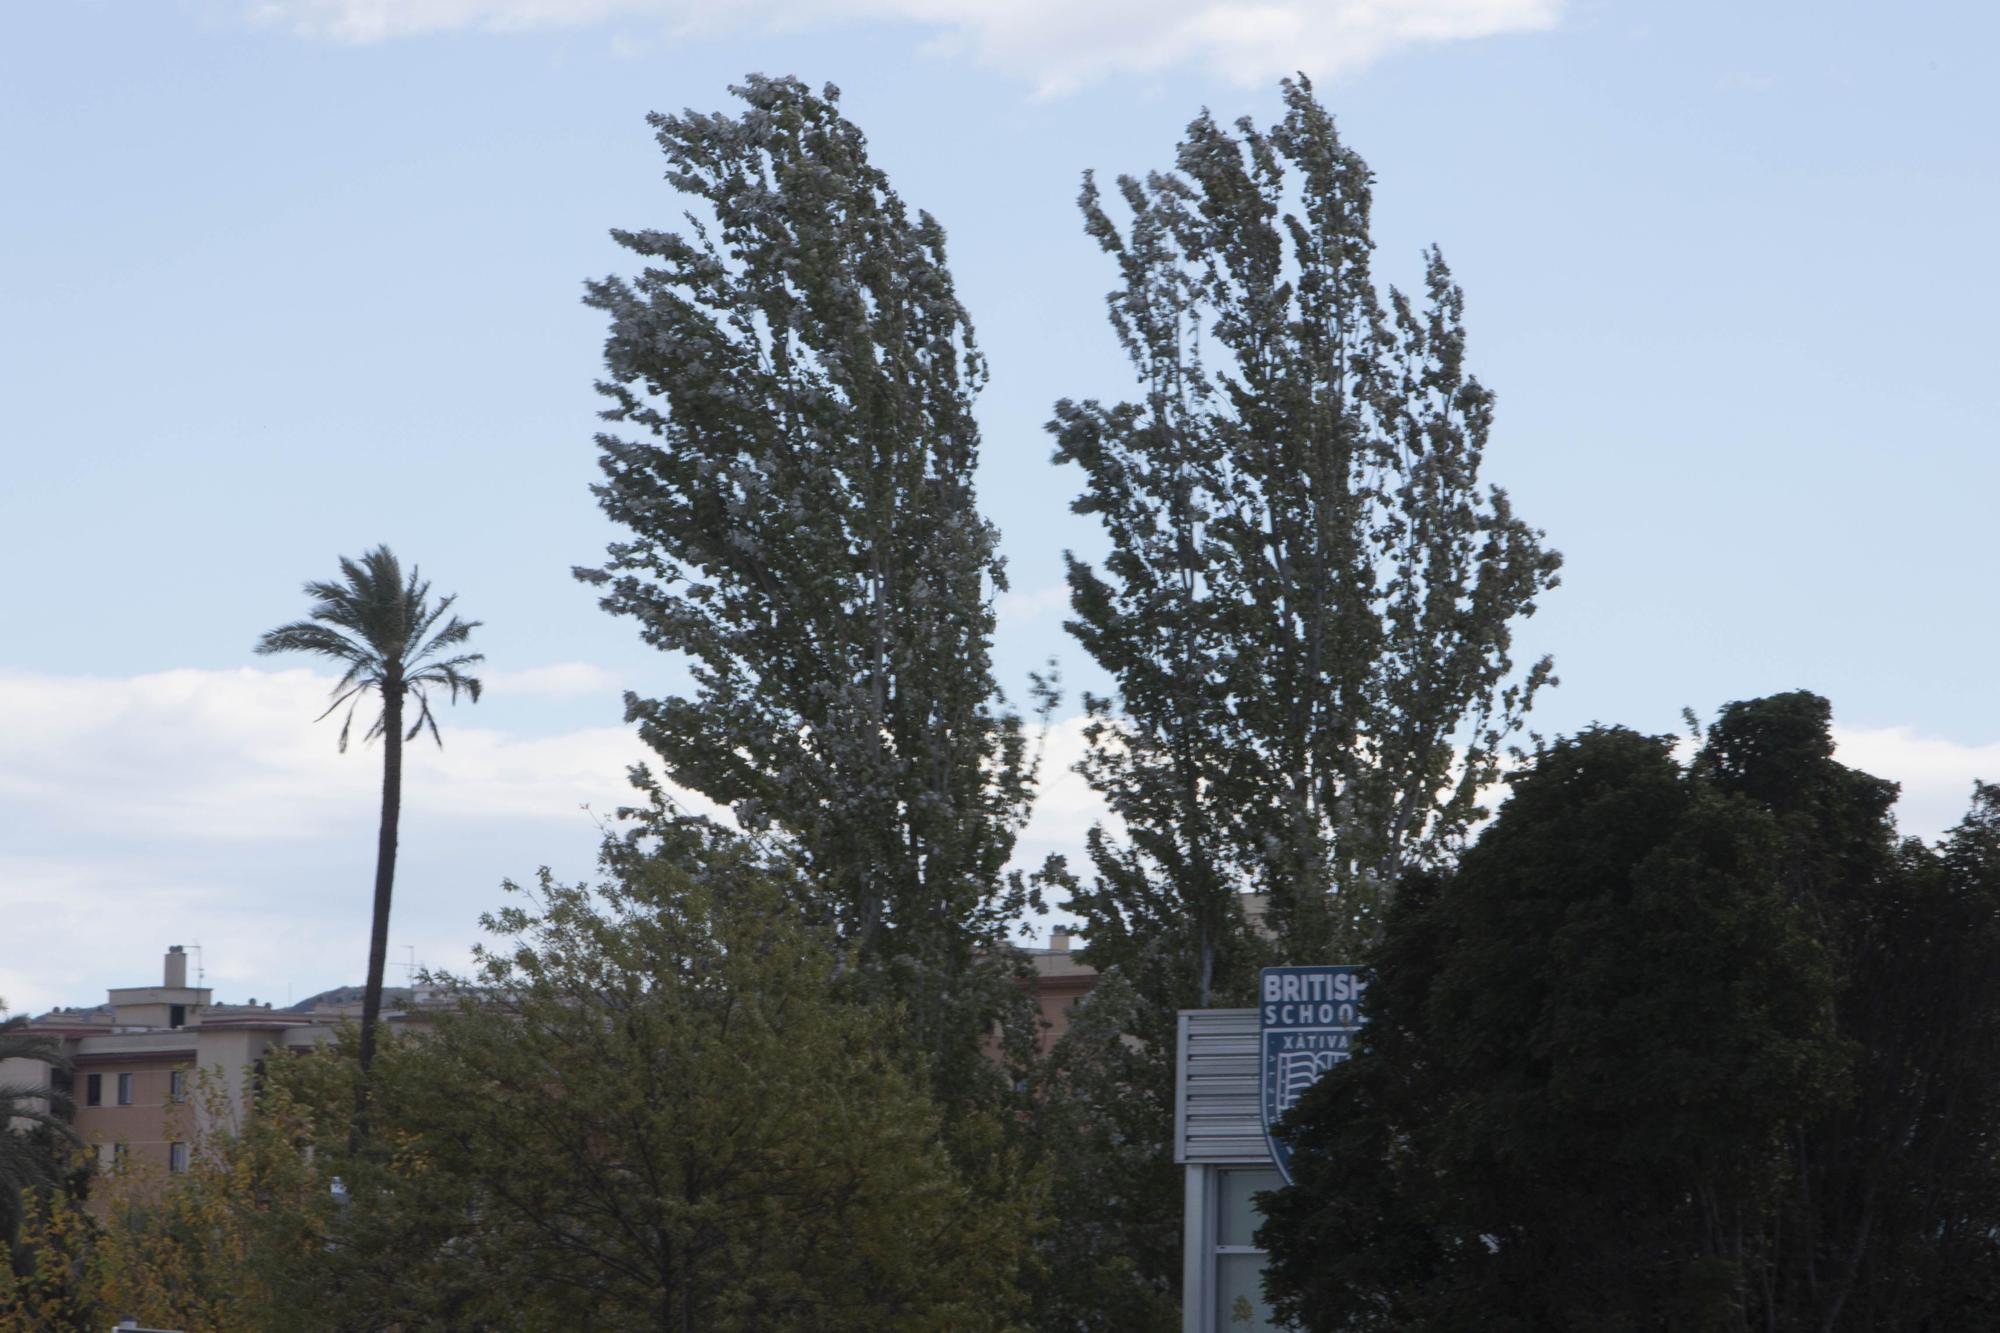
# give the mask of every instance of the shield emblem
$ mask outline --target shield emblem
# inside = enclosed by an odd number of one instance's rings
[[[1273,1162],[1288,1185],[1291,1181],[1289,1150],[1270,1133],[1273,1125],[1326,1070],[1350,1057],[1352,1039],[1364,1020],[1361,1003],[1368,982],[1365,968],[1349,965],[1267,968],[1260,973],[1259,1032],[1262,1119]]]

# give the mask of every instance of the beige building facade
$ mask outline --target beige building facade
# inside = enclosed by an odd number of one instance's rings
[[[236,1122],[249,1111],[265,1058],[279,1049],[303,1050],[332,1039],[341,1023],[360,1014],[360,988],[343,988],[283,1009],[255,1003],[215,1003],[210,988],[189,984],[187,952],[177,944],[166,951],[159,984],[110,989],[103,1004],[86,1008],[59,1008],[29,1021],[31,1032],[57,1039],[70,1064],[67,1070],[35,1060],[0,1061],[0,1084],[67,1091],[75,1107],[72,1125],[106,1168],[123,1158],[171,1173],[185,1169],[190,1149],[212,1112]],[[401,1026],[424,997],[402,989],[385,992],[384,1021]]]
[[[1072,949],[1072,934],[1066,927],[1056,927],[1051,932],[1048,947],[1022,949],[1034,970],[1033,993],[1039,1012],[1042,1054],[1047,1055],[1068,1029],[1072,1010],[1092,989],[1098,978],[1098,972],[1081,962]]]

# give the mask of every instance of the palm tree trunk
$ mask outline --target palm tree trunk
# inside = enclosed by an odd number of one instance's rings
[[[360,1030],[360,1076],[356,1086],[354,1137],[356,1145],[367,1137],[368,1077],[375,1053],[377,1029],[381,1008],[399,824],[403,733],[402,725],[402,682],[392,675],[383,682],[384,771],[369,955]]]

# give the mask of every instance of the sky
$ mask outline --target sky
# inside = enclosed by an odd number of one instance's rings
[[[580,303],[584,280],[633,269],[608,229],[672,226],[680,214],[645,113],[731,108],[730,84],[753,72],[831,82],[905,199],[936,214],[993,375],[981,402],[981,497],[1009,560],[996,660],[1010,691],[1053,654],[1074,692],[1103,685],[1062,630],[1061,552],[1101,549],[1042,428],[1057,398],[1124,395],[1132,382],[1102,313],[1112,275],[1074,209],[1080,174],[1160,170],[1196,112],[1274,119],[1279,78],[1303,69],[1374,171],[1378,279],[1415,285],[1424,245],[1440,245],[1466,291],[1471,367],[1499,396],[1486,473],[1566,557],[1563,584],[1516,633],[1521,656],[1553,653],[1561,680],[1533,717],[1548,736],[1607,721],[1665,733],[1730,701],[1803,686],[1832,698],[1843,759],[1904,784],[1903,828],[1933,838],[1959,817],[1975,775],[2000,779],[1990,513],[2000,480],[1990,408],[2000,96],[1987,68],[2000,17],[1989,5],[1564,0],[69,0],[0,14],[0,997],[17,1012],[99,1001],[105,987],[149,982],[168,944],[193,945],[218,999],[282,1002],[362,978],[380,750],[337,752],[323,669],[251,653],[260,632],[305,612],[300,584],[385,541],[480,621],[489,693],[444,715],[444,748],[411,747],[391,960],[459,968],[507,879],[584,878],[642,747],[622,722],[622,692],[671,693],[686,677],[570,576],[617,537],[592,498],[603,318]],[[1094,807],[1076,778],[1073,704],[1048,738],[1046,790],[1021,858],[1079,848]]]

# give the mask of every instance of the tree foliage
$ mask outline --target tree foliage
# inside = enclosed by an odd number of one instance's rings
[[[688,660],[693,695],[627,699],[628,712],[676,782],[732,810],[746,827],[775,834],[795,855],[866,971],[906,1005],[917,1043],[956,1087],[979,1080],[978,1040],[1009,990],[971,980],[1023,900],[1002,875],[1030,797],[1032,775],[1019,718],[1003,708],[990,667],[991,595],[1005,584],[994,531],[977,510],[972,480],[979,442],[971,406],[987,372],[946,265],[943,228],[927,213],[910,213],[839,108],[837,90],[754,76],[737,89],[744,113],[651,116],[673,185],[696,207],[683,231],[614,231],[616,240],[648,263],[641,275],[590,283],[587,301],[608,314],[604,417],[625,434],[600,434],[603,509],[628,532],[602,567],[577,572],[603,589],[606,609],[635,619],[647,641]]]
[[[1171,1058],[1174,1043],[1142,1043],[1131,1035],[1145,1029],[1143,1000],[1123,973],[1105,975],[1071,1010],[1067,1031],[1033,1073],[1029,1126],[1052,1184],[1041,1264],[1030,1285],[1035,1327],[1065,1333],[1146,1333],[1175,1326],[1179,1318],[1178,1282],[1182,1240],[1182,1182],[1159,1138],[1152,1100],[1135,1092],[1157,1085],[1162,1053]]]
[[[1145,391],[1138,402],[1059,402],[1053,423],[1059,461],[1079,464],[1086,486],[1073,508],[1101,519],[1111,546],[1100,567],[1071,556],[1072,632],[1117,684],[1116,700],[1093,700],[1087,773],[1126,835],[1091,834],[1092,885],[1076,887],[1095,959],[1161,973],[1181,1006],[1242,989],[1252,953],[1241,940],[1240,893],[1264,893],[1280,953],[1315,961],[1343,955],[1371,935],[1383,890],[1407,864],[1426,863],[1466,829],[1550,663],[1513,675],[1512,626],[1554,582],[1559,559],[1480,476],[1494,398],[1466,369],[1462,295],[1437,251],[1429,252],[1420,304],[1390,288],[1385,306],[1370,275],[1370,174],[1303,80],[1284,84],[1285,116],[1267,131],[1240,120],[1231,133],[1205,113],[1188,126],[1173,172],[1118,180],[1123,228],[1089,175],[1080,200],[1089,232],[1119,267],[1110,319]]]
[[[1823,1115],[1792,1128],[1785,1144],[1792,1182],[1769,1219],[1768,1254],[1752,1307],[1780,1329],[1974,1329],[2000,1319],[2000,968],[2000,788],[1977,783],[1967,817],[1934,849],[1896,840],[1890,815],[1896,784],[1846,768],[1833,760],[1826,701],[1802,692],[1730,707],[1718,718],[1699,768],[1711,781],[1768,805],[1787,835],[1784,887],[1811,915],[1838,962],[1837,1026],[1852,1052],[1843,1099]]]
[[[385,1040],[372,1072],[371,1136],[356,1145],[347,1135],[356,1068],[350,1032],[338,1050],[272,1057],[254,1115],[200,1138],[189,1173],[142,1182],[115,1177],[95,1225],[72,1203],[46,1216],[15,1294],[0,1287],[0,1328],[100,1327],[127,1313],[154,1325],[209,1331],[674,1329],[718,1333],[799,1330],[999,1330],[1019,1327],[1018,1281],[1039,1214],[1042,1178],[1006,1150],[996,1121],[969,1111],[946,1122],[924,1074],[898,1055],[899,1010],[837,993],[835,941],[799,909],[796,894],[734,839],[684,826],[665,830],[665,847],[612,849],[613,877],[594,889],[547,878],[486,921],[497,937],[473,978],[433,980],[455,999],[426,1031]],[[970,1176],[945,1136],[985,1135],[990,1176]]]
[[[93,1333],[129,1316],[148,1326],[202,1333],[238,1333],[307,1327],[281,1293],[293,1274],[322,1256],[333,1204],[325,1161],[317,1164],[299,1149],[311,1139],[315,1118],[290,1080],[266,1084],[254,1116],[238,1121],[218,1083],[202,1073],[195,1081],[207,1112],[198,1131],[182,1128],[192,1147],[186,1172],[173,1174],[129,1158],[107,1174],[86,1173],[89,1206],[79,1190],[42,1195],[29,1214],[21,1256],[12,1275],[0,1271],[0,1333]],[[320,1086],[341,1094],[327,1100],[326,1122],[344,1143],[354,1079],[351,1067],[330,1078],[322,1060],[311,1070]]]
[[[70,1098],[54,1085],[27,1086],[0,1082],[0,1257],[14,1240],[19,1225],[24,1197],[56,1188],[63,1184],[63,1162],[76,1137],[69,1126]],[[59,1041],[30,1029],[27,1015],[5,1016],[5,1004],[0,1002],[0,1067],[13,1060],[40,1062],[55,1071],[69,1068]]]
[[[1466,368],[1462,296],[1437,252],[1427,255],[1422,300],[1380,294],[1371,273],[1370,174],[1303,81],[1284,84],[1285,115],[1269,129],[1200,116],[1188,127],[1171,172],[1121,178],[1108,194],[1087,174],[1080,201],[1087,230],[1118,268],[1109,317],[1142,389],[1134,401],[1061,401],[1054,410],[1055,460],[1080,466],[1084,488],[1072,508],[1102,521],[1110,549],[1099,563],[1068,557],[1073,634],[1116,684],[1115,698],[1089,698],[1083,772],[1114,818],[1088,834],[1086,873],[1052,863],[1047,878],[1067,893],[1089,943],[1087,961],[1131,984],[1127,1034],[1139,1050],[1102,1068],[1068,1065],[1078,1096],[1105,1104],[1115,1084],[1134,1149],[1115,1156],[1127,1175],[1062,1220],[1052,1254],[1117,1235],[1157,1288],[1179,1286],[1179,1246],[1160,1242],[1156,1202],[1178,1189],[1170,1159],[1175,1011],[1246,999],[1260,963],[1348,959],[1376,930],[1385,889],[1408,866],[1437,860],[1479,814],[1478,795],[1551,668],[1545,659],[1515,673],[1511,627],[1555,581],[1559,559],[1481,476],[1494,400]],[[1258,930],[1245,917],[1246,894],[1263,910]]]
[[[1033,1181],[967,1182],[948,1156],[927,1081],[895,1058],[896,1010],[836,998],[833,945],[737,844],[680,830],[669,852],[619,855],[617,877],[593,890],[548,879],[487,921],[501,941],[483,954],[477,979],[455,984],[464,1003],[431,1034],[401,1044],[385,1060],[381,1097],[386,1155],[352,1163],[352,1202],[322,1273],[318,1298],[402,1327],[648,1327],[709,1330],[1005,1328],[1033,1211]]]
[[[1981,787],[1972,816],[1936,851],[1896,841],[1888,813],[1896,788],[1834,761],[1825,701],[1796,693],[1727,707],[1690,765],[1676,764],[1668,740],[1605,727],[1555,745],[1518,779],[1497,820],[1453,871],[1411,880],[1389,917],[1358,1055],[1323,1079],[1288,1118],[1295,1186],[1265,1198],[1275,1306],[1307,1329],[1945,1329],[1989,1326],[2000,1294],[2000,1190],[1994,1174],[2000,988],[1989,963],[2000,911],[2000,793]]]

